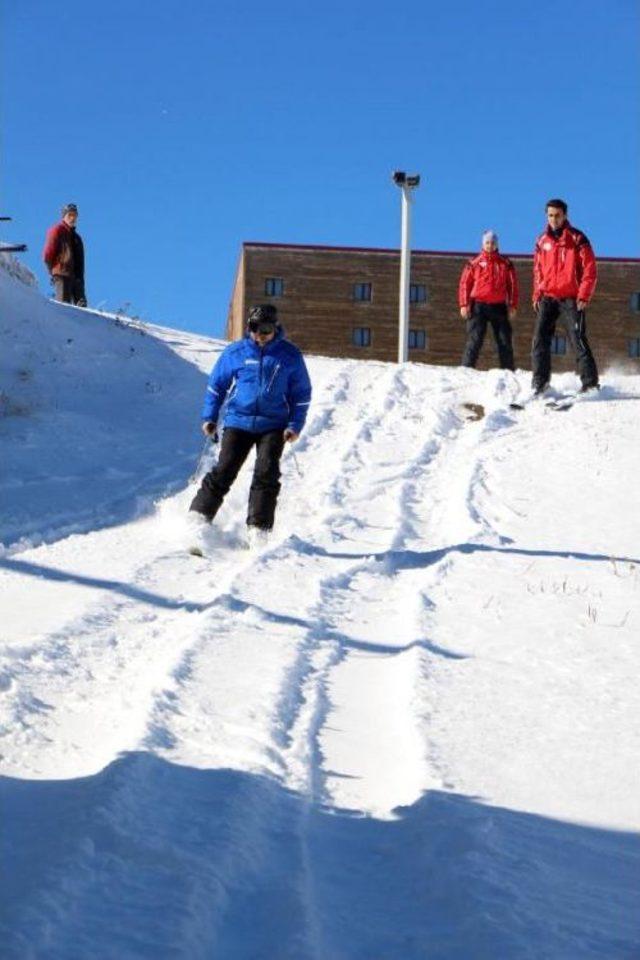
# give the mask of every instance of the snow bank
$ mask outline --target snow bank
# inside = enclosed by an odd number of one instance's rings
[[[37,287],[37,278],[23,263],[11,254],[0,251],[0,269],[9,275],[19,280],[27,286]]]
[[[204,387],[203,375],[155,337],[146,336],[144,328],[45,299],[36,289],[0,269],[0,334],[3,346],[0,358],[0,441],[2,452],[0,541],[5,545],[34,543],[125,519],[149,508],[154,496],[185,483],[199,453],[198,414]]]

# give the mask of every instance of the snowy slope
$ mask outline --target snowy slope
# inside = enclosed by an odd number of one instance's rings
[[[197,457],[197,425],[191,412],[202,393],[203,378],[158,338],[146,336],[144,328],[89,311],[51,302],[0,265],[0,441],[2,452],[0,468],[0,543],[8,546],[21,537],[49,540],[64,532],[83,530],[122,520],[150,507],[153,497],[180,483]]]
[[[283,461],[283,492],[273,544],[257,555],[240,549],[249,476],[245,469],[220,513],[210,559],[191,559],[181,548],[183,520],[194,486],[185,486],[197,448],[183,431],[182,490],[173,493],[174,472],[154,510],[129,521],[12,552],[0,560],[3,613],[0,677],[4,891],[3,955],[12,958],[293,958],[411,960],[631,958],[640,952],[637,898],[640,879],[638,772],[639,740],[640,506],[637,433],[640,378],[606,375],[602,396],[559,414],[537,405],[515,414],[507,404],[528,381],[527,375],[312,358],[315,395],[306,431]],[[187,381],[211,364],[220,345],[160,328],[145,328],[161,356],[170,348]],[[200,399],[176,383],[171,395],[176,423],[197,418]],[[136,440],[148,466],[158,456],[149,431],[141,429]],[[460,413],[463,400],[483,403],[487,416],[468,423]],[[103,444],[99,465],[108,471],[111,451]]]

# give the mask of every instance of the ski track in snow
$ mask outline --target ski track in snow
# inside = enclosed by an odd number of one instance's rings
[[[526,801],[528,784],[514,760],[536,728],[535,692],[521,704],[508,690],[527,685],[519,659],[494,634],[496,622],[510,629],[537,603],[560,603],[568,628],[555,639],[571,659],[586,702],[622,729],[625,658],[631,646],[622,618],[639,596],[631,540],[603,541],[601,557],[589,543],[547,547],[543,513],[535,520],[528,490],[510,487],[503,477],[517,459],[535,456],[532,430],[553,426],[551,453],[558,458],[571,433],[571,418],[585,417],[586,403],[561,416],[535,407],[514,415],[506,408],[524,384],[510,372],[485,374],[317,359],[313,364],[315,394],[308,424],[295,450],[301,477],[288,450],[283,459],[284,487],[273,543],[256,556],[239,549],[250,472],[247,466],[220,512],[216,549],[208,559],[190,558],[176,547],[174,531],[194,488],[165,499],[152,516],[8,556],[0,575],[11,613],[0,665],[0,748],[5,775],[19,783],[43,781],[44,820],[55,836],[48,848],[30,850],[29,871],[18,872],[5,943],[8,958],[132,957],[453,958],[627,957],[638,941],[630,913],[634,859],[623,859],[624,837],[546,819],[540,795],[519,806],[500,800],[500,776],[482,768],[482,738],[500,744],[500,723],[534,717],[505,737],[504,782],[515,765],[513,795]],[[620,697],[611,699],[588,679],[600,662],[593,609],[619,623]],[[531,685],[546,671],[548,687],[560,692],[569,681],[531,641]],[[566,708],[578,752],[589,721],[578,706]],[[584,553],[583,570],[558,580],[564,552]],[[206,367],[206,350],[179,335],[172,345]],[[466,423],[459,404],[468,399],[485,404],[486,417]],[[618,556],[605,599],[601,571],[608,555]],[[539,548],[520,548],[522,530],[534,523]],[[576,819],[595,820],[597,790]],[[496,589],[478,575],[481,563],[495,569]],[[568,799],[561,785],[550,802],[565,811]],[[593,435],[605,462],[606,428]],[[511,592],[499,589],[506,568],[515,583]],[[576,604],[588,611],[576,634]],[[491,678],[502,671],[510,678],[503,688]],[[546,755],[533,743],[529,763]],[[454,599],[463,590],[470,615]],[[552,722],[539,736],[558,736]],[[616,822],[629,820],[623,803]],[[31,613],[36,586],[41,604]]]

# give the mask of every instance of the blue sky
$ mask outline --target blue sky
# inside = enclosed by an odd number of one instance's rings
[[[572,220],[587,232],[598,254],[640,256],[640,99],[638,42],[640,10],[637,0],[565,2],[407,2],[395,6],[374,2],[216,2],[212,0],[66,1],[27,0],[2,4],[0,26],[2,136],[0,178],[1,209],[15,218],[1,230],[3,240],[30,244],[24,259],[47,287],[40,256],[45,229],[58,219],[62,202],[76,200],[86,249],[89,303],[115,309],[126,303],[144,319],[218,335],[223,331],[240,244],[244,240],[390,247],[399,245],[399,193],[389,178],[394,167],[419,171],[424,179],[415,204],[413,244],[420,249],[475,250],[484,227],[496,227],[504,252],[528,252],[543,222],[543,201],[558,194],[569,201]]]

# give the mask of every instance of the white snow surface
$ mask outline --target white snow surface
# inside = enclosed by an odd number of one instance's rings
[[[222,343],[53,303],[0,270],[2,502],[0,705],[2,892],[0,954],[7,959],[164,958],[244,960],[572,960],[640,957],[639,643],[640,611],[640,378],[604,371],[602,392],[558,413],[537,402],[516,413],[508,402],[527,393],[529,374],[309,358],[315,395],[305,432],[283,459],[283,484],[275,532],[265,550],[242,549],[250,464],[245,467],[216,520],[205,558],[188,556],[186,514],[197,485],[189,479],[200,453],[199,416],[205,377]],[[463,402],[483,404],[485,417],[467,421]],[[578,383],[567,373],[552,380],[558,392]]]
[[[0,270],[19,280],[28,286],[37,287],[37,278],[18,258],[11,253],[5,252],[2,248],[3,244],[0,240]]]
[[[151,508],[154,496],[180,486],[197,460],[198,424],[193,414],[194,397],[203,391],[204,377],[191,363],[176,356],[171,341],[148,335],[143,325],[54,302],[0,268],[0,442],[3,446],[0,467],[0,541],[6,546],[23,537],[32,542],[53,539],[65,532],[84,531],[129,518]]]

